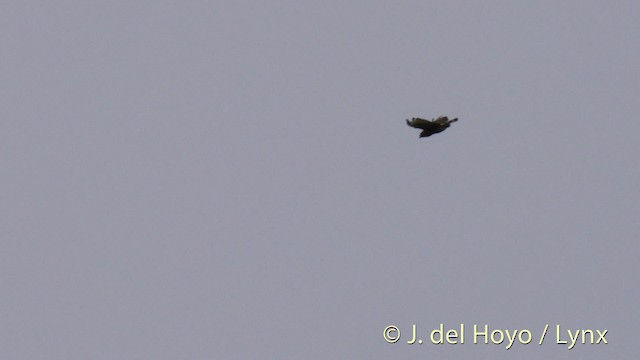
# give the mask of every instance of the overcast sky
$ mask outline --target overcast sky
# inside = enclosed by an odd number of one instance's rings
[[[638,354],[639,291],[640,114],[640,3],[633,1],[65,1],[8,1],[0,5],[1,76],[0,89],[0,359],[625,359]],[[473,344],[473,325],[529,331],[531,344]],[[404,118],[440,115],[461,119],[444,132],[423,140]],[[568,340],[567,330],[606,330],[606,344],[557,344],[556,325],[561,327],[561,340]],[[433,345],[428,334],[443,322],[445,331],[465,325],[465,345]],[[391,345],[382,336],[389,324],[401,329],[401,340]],[[423,344],[408,345],[413,323]],[[542,346],[537,344],[546,324],[550,328]]]

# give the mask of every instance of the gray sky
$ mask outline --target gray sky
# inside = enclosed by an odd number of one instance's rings
[[[1,72],[0,177],[0,359],[427,359],[617,359],[637,355],[640,171],[640,45],[640,4],[634,1],[353,1],[349,2],[167,1],[5,1],[0,7]],[[529,345],[472,344],[473,324],[495,329],[530,330],[533,338]],[[555,325],[568,329],[607,330],[607,345],[556,345]],[[460,117],[447,131],[424,140],[403,122],[405,117]],[[428,342],[428,332],[443,323],[446,330],[466,324],[466,344],[436,346]],[[385,343],[382,329],[393,324],[402,329],[400,342]],[[414,323],[424,344],[407,345]],[[543,346],[536,345],[546,323],[552,326]]]

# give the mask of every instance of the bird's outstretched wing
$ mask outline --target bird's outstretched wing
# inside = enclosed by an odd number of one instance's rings
[[[440,125],[431,121],[420,118],[412,118],[411,120],[407,119],[407,124],[412,127],[421,129],[426,130],[437,130],[440,126]]]

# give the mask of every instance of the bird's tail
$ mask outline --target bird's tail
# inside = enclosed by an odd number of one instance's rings
[[[455,119],[450,120],[450,123],[458,121],[458,118],[453,118]]]

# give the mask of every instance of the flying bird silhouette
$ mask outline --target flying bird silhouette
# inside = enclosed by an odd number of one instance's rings
[[[434,134],[439,133],[443,131],[450,126],[450,124],[458,120],[458,117],[450,120],[445,116],[440,116],[433,120],[427,120],[420,118],[412,118],[411,120],[407,119],[406,121],[409,126],[423,130],[419,136],[421,138],[430,136]]]

